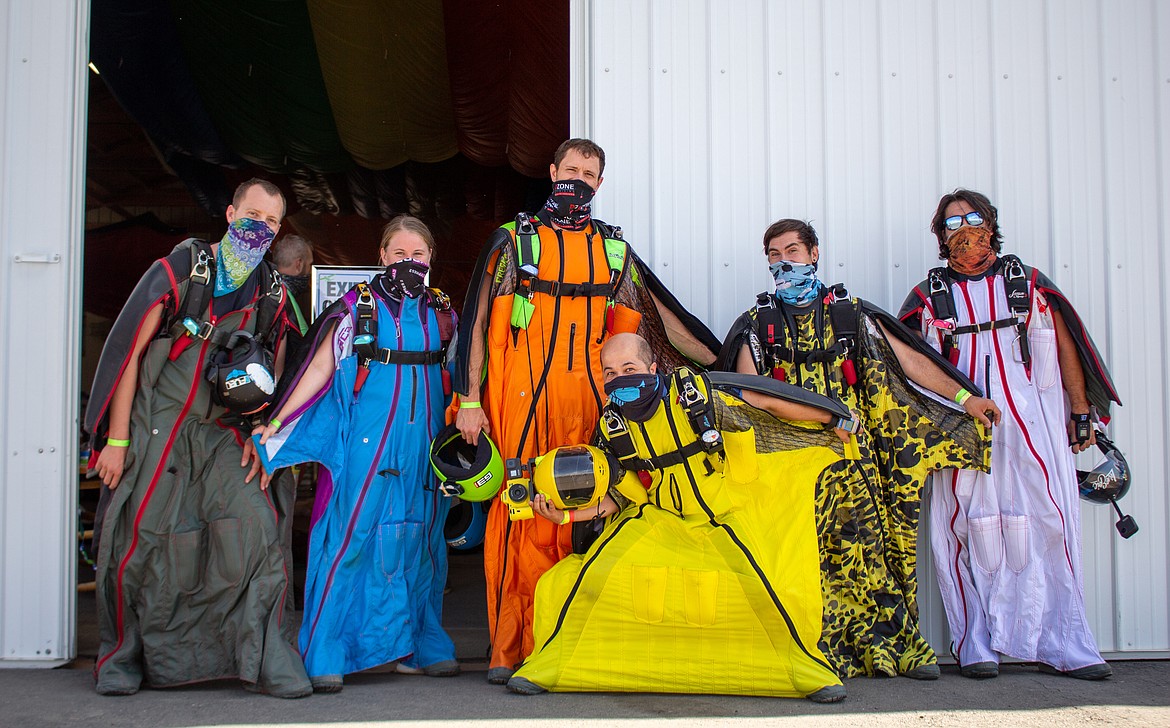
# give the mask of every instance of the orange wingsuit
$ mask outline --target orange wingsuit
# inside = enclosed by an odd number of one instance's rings
[[[530,296],[534,309],[527,329],[511,327],[514,293],[492,299],[486,336],[487,374],[481,400],[490,424],[490,432],[503,457],[530,458],[562,445],[590,442],[605,398],[601,373],[600,350],[607,334],[636,331],[641,316],[623,306],[612,331],[605,332],[607,298],[599,296],[573,297],[536,292]],[[538,577],[572,551],[570,525],[557,526],[542,518],[511,522],[502,503],[496,500],[489,513],[484,552],[489,628],[492,639],[491,667],[515,668],[532,650],[533,597]],[[601,235],[594,235],[592,225],[579,233],[538,224],[540,238],[539,279],[569,283],[608,283],[611,275]],[[495,273],[499,257],[488,270]]]

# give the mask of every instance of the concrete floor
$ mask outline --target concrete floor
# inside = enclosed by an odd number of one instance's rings
[[[289,701],[246,693],[237,682],[222,682],[164,690],[145,690],[134,696],[120,698],[100,697],[93,690],[91,671],[98,646],[93,594],[79,594],[78,660],[57,670],[0,670],[0,727],[26,728],[80,724],[94,726],[175,727],[256,725],[273,726],[363,726],[461,723],[514,726],[522,724],[672,726],[717,725],[734,721],[737,726],[782,724],[889,726],[893,728],[959,725],[972,728],[1024,725],[1051,728],[1080,725],[1170,726],[1170,661],[1114,662],[1115,678],[1095,684],[1041,674],[1031,665],[1005,665],[998,680],[976,681],[961,678],[955,666],[944,666],[940,681],[924,683],[902,678],[847,680],[848,700],[836,705],[816,705],[804,700],[660,694],[548,694],[526,698],[485,683],[487,636],[481,554],[452,554],[444,621],[455,642],[464,674],[456,678],[436,679],[372,671],[347,678],[342,693]]]

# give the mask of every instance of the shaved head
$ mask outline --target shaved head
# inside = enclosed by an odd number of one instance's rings
[[[604,379],[608,381],[614,377],[627,374],[654,373],[657,369],[649,344],[639,335],[631,333],[621,333],[613,336],[602,346],[601,357]]]

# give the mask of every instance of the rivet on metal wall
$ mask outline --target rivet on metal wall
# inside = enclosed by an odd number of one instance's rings
[[[663,68],[661,72],[664,74],[668,73],[667,72],[667,69],[665,68]]]
[[[1009,75],[1005,73],[1003,76],[1004,79],[1008,79],[1009,77]]]
[[[604,72],[608,73],[609,71],[610,73],[610,69],[611,68],[608,67],[604,68]]]
[[[948,74],[948,79],[953,79],[953,74]]]
[[[1058,75],[1057,78],[1058,81],[1063,79],[1062,75]]]
[[[783,71],[781,70],[779,71],[777,71],[777,75],[783,75]],[[1167,82],[1170,83],[1170,79],[1167,79]]]
[[[891,77],[896,77],[897,75],[897,73],[895,72],[891,72]]]

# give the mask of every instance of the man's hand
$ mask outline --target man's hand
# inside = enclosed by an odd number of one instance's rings
[[[249,471],[245,478],[245,483],[250,483],[259,472],[260,476],[259,484],[262,491],[267,489],[267,488],[272,477],[262,469],[261,459],[256,449],[254,441],[249,437],[244,441],[243,452],[243,456],[240,467],[249,468]]]
[[[964,410],[971,416],[978,420],[986,427],[990,427],[994,424],[997,425],[1001,422],[1001,412],[997,405],[991,400],[987,398],[974,396],[970,396],[966,400],[963,405]]]
[[[116,489],[124,472],[125,462],[128,448],[124,446],[118,446],[107,444],[99,453],[98,459],[95,465],[95,470],[102,481],[111,490]]]
[[[533,500],[532,508],[535,513],[556,524],[560,525],[564,517],[564,512],[554,507],[543,494],[537,493]]]
[[[1068,435],[1071,449],[1073,453],[1079,453],[1096,445],[1096,429],[1091,422],[1088,423],[1089,437],[1085,442],[1081,443],[1077,442],[1076,430],[1077,422],[1071,419],[1067,424]]]
[[[460,408],[457,413],[455,423],[457,428],[461,433],[464,439],[468,444],[477,445],[480,431],[487,434],[491,431],[487,416],[479,406],[475,408]]]

